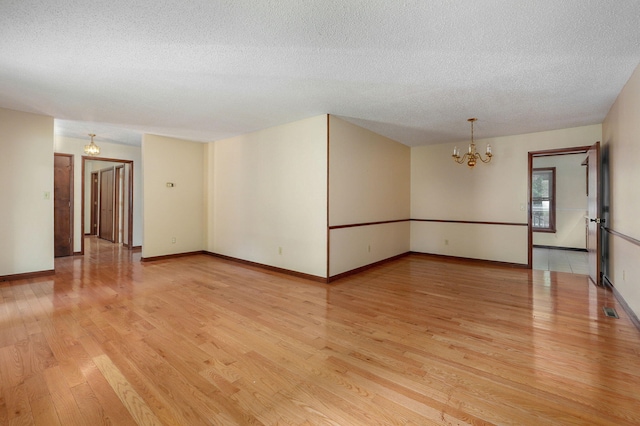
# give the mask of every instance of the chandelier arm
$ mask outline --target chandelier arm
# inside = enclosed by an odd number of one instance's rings
[[[481,154],[477,153],[475,154],[476,158],[481,160],[483,163],[487,163],[491,161],[492,155],[490,154],[486,154],[486,160],[482,158]]]
[[[452,155],[453,160],[457,163],[460,164],[462,164],[466,162],[469,155],[470,154],[466,153],[462,156],[458,156]]]

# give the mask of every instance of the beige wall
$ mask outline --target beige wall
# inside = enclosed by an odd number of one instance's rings
[[[0,276],[54,270],[53,183],[53,118],[0,108],[0,183],[0,197],[2,204],[0,211]]]
[[[330,116],[329,137],[330,148],[329,181],[330,188],[329,203],[329,220],[331,226],[403,219],[409,219],[410,148],[390,139],[345,121],[334,116]]]
[[[453,147],[457,145],[464,151],[469,141],[445,144],[414,147],[411,151],[411,218],[416,219],[449,220],[527,224],[528,152],[556,148],[590,145],[601,139],[601,125],[582,127],[480,140],[476,141],[479,151],[484,152],[487,142],[492,144],[494,156],[489,164],[479,164],[473,169],[455,163],[451,158]],[[460,226],[451,223],[413,221],[411,225],[411,251],[526,264],[528,239],[526,226],[472,224]],[[480,120],[475,132],[481,134],[482,125]]]
[[[210,143],[208,155],[208,176],[206,182],[208,188],[207,215],[208,251],[249,261],[322,277],[326,277],[327,241],[327,115],[322,115],[240,136]]]
[[[572,154],[541,157],[533,158],[533,168],[556,167],[556,233],[540,232],[533,232],[533,245],[538,245],[571,248],[586,249],[586,228],[585,217],[587,213],[586,178],[586,167],[581,165],[587,154]]]
[[[206,144],[154,135],[144,134],[142,141],[142,152],[143,162],[142,166],[144,207],[143,216],[143,233],[142,254],[145,258],[203,250],[205,246],[204,218],[205,206],[204,191],[206,152]],[[173,183],[174,187],[166,187],[168,182]]]
[[[330,115],[329,136],[329,226],[361,224],[409,219],[410,171],[410,148],[397,142],[347,122]],[[334,229],[330,233],[330,276],[338,274],[404,253],[409,252],[409,222],[400,222]]]
[[[96,141],[101,150],[100,157],[133,161],[134,167],[133,233],[133,246],[140,246],[142,242],[142,214],[143,208],[142,185],[141,148],[139,147],[113,143]],[[64,137],[56,135],[54,139],[54,149],[57,153],[74,154],[74,251],[79,252],[81,248],[81,241],[84,231],[81,214],[82,192],[82,156],[84,156],[84,146],[89,143],[89,138],[81,139]],[[90,200],[85,199],[85,221],[89,220],[89,212],[86,207]],[[112,166],[117,163],[106,162]]]
[[[604,192],[610,194],[605,203],[609,208],[606,227],[636,240],[640,240],[640,169],[637,163],[640,153],[640,65],[628,81],[610,110],[603,124],[603,155],[605,167],[609,175]],[[640,247],[615,235],[608,235],[609,247],[609,261],[606,273],[609,279],[635,313],[640,316]]]

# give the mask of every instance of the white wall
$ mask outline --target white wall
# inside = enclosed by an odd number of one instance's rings
[[[607,227],[632,239],[640,240],[640,172],[636,159],[640,158],[640,87],[640,65],[634,72],[611,108],[603,124],[603,151],[608,163],[609,178],[606,190],[611,196],[605,201],[609,206]],[[607,276],[637,316],[640,316],[640,246],[610,233],[608,237],[609,244],[609,260]]]
[[[556,233],[542,232],[533,232],[533,244],[537,245],[570,248],[586,249],[586,228],[585,217],[587,213],[586,174],[586,167],[581,165],[587,154],[573,154],[569,155],[562,155],[539,157],[533,158],[533,168],[556,167]]]
[[[472,169],[454,162],[451,157],[454,145],[460,146],[464,152],[469,141],[416,147],[411,149],[411,218],[449,221],[500,222],[516,224],[527,224],[528,151],[590,145],[601,139],[601,125],[593,125],[575,128],[479,140],[475,141],[479,151],[483,153],[487,143],[492,143],[494,157],[489,164],[480,163]],[[461,226],[450,223],[412,221],[411,226],[411,247],[412,251],[523,264],[527,264],[527,226],[472,224]],[[476,134],[482,134],[482,120],[476,124]]]
[[[142,166],[144,203],[142,257],[147,258],[204,250],[205,245],[204,219],[205,207],[204,191],[206,153],[205,144],[184,140],[154,135],[144,134],[142,141],[142,150],[143,162]],[[173,183],[174,187],[167,187],[167,183]]]
[[[207,225],[209,238],[208,251],[240,259],[326,278],[327,239],[327,115],[322,115],[248,134],[210,143],[208,156],[209,160],[207,182],[209,193]]]
[[[96,140],[96,144],[101,148],[100,158],[107,158],[133,161],[134,178],[133,201],[133,246],[140,246],[142,242],[142,215],[143,207],[142,184],[141,147],[106,142]],[[82,200],[82,156],[84,156],[84,146],[89,143],[89,137],[85,139],[70,138],[56,135],[54,146],[55,152],[74,155],[74,252],[80,252],[84,229],[81,216]],[[85,219],[89,214],[90,210],[85,210]],[[85,183],[88,187],[89,180]]]
[[[330,230],[330,276],[332,276],[392,257],[409,251],[409,235],[410,225],[408,221],[410,212],[410,159],[411,151],[409,147],[330,115],[329,131],[329,225],[334,226],[363,224],[388,221],[406,221],[335,229]]]
[[[0,199],[2,203],[0,210],[0,276],[54,270],[54,263],[53,156],[53,118],[0,108],[0,183]]]

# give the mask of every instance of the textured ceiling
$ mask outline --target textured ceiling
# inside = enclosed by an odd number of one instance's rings
[[[477,116],[477,138],[516,134],[600,123],[640,59],[640,1],[546,0],[526,2],[504,1],[275,0],[243,1],[112,0],[101,2],[81,2],[77,0],[0,0],[0,107],[54,116],[58,134],[84,138],[91,131],[110,141],[136,144],[144,132],[202,141],[213,141],[328,112],[411,146],[462,140],[469,137],[468,117]]]

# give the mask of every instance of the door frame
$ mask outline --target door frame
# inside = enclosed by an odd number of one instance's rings
[[[555,156],[559,155],[580,154],[586,154],[591,149],[592,145],[582,146],[535,151],[528,152],[528,174],[527,199],[528,205],[527,209],[528,227],[528,260],[527,269],[533,269],[533,229],[532,206],[532,190],[531,192],[533,169],[533,159],[536,157]]]
[[[86,156],[82,156],[82,162],[81,205],[81,223],[82,229],[84,229],[85,221],[85,173],[86,161],[101,161],[118,163],[130,165],[130,170],[128,182],[126,183],[128,187],[128,209],[127,220],[128,224],[127,243],[122,245],[130,250],[134,247],[133,242],[133,202],[134,172],[134,162],[135,161],[102,157]],[[81,249],[80,254],[84,255],[84,250],[85,246],[84,241],[84,237],[81,240]]]
[[[120,235],[123,231],[120,223],[124,212],[124,199],[121,207],[120,200],[124,187],[125,165],[121,164],[114,167],[114,229],[113,234],[115,243],[122,243],[123,237],[121,240]]]

